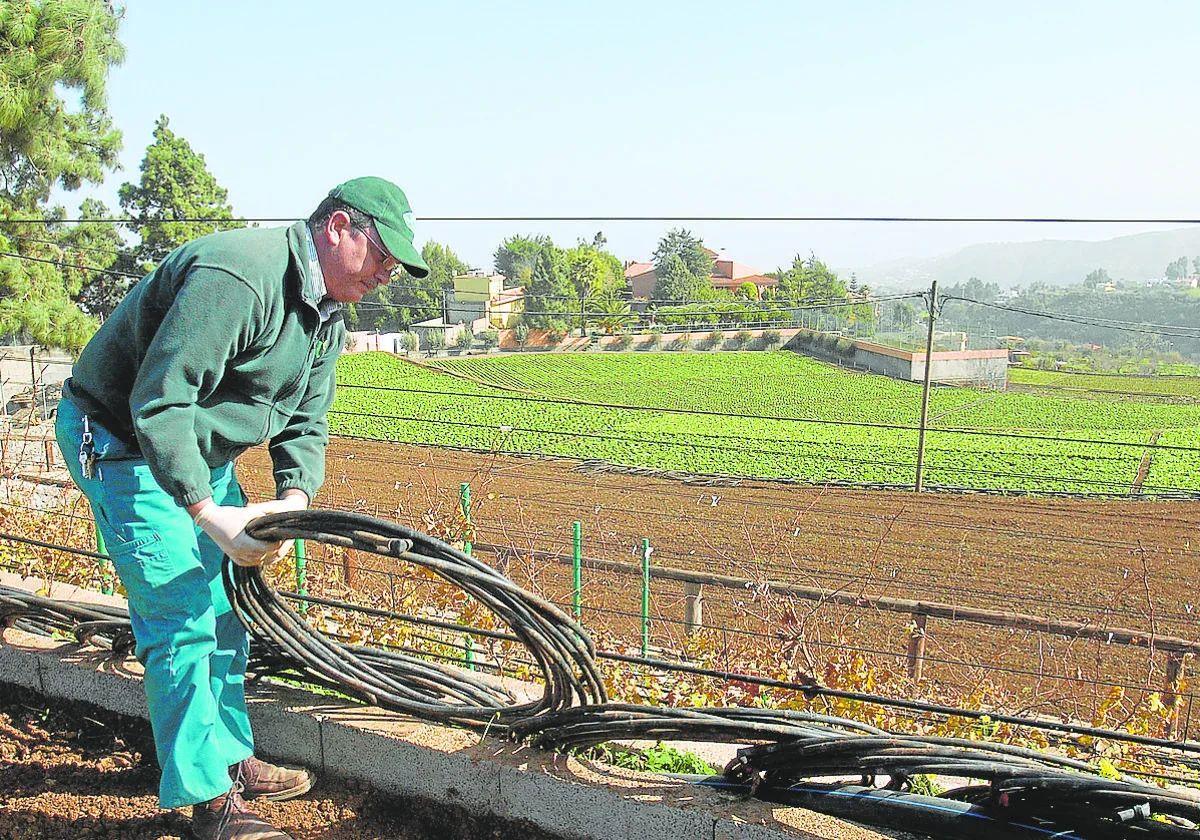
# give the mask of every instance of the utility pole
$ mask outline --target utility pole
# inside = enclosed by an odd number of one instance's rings
[[[919,493],[923,491],[924,448],[928,416],[928,411],[931,381],[932,356],[935,324],[938,309],[937,304],[937,281],[933,280],[931,286],[928,299],[928,314],[929,318],[926,345],[925,362],[919,432],[915,481],[915,491]]]

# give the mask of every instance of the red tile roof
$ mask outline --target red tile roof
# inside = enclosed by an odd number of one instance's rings
[[[653,263],[635,261],[629,264],[624,271],[624,276],[628,279],[644,274],[654,269]]]

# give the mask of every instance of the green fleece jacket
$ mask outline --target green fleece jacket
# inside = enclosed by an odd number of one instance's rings
[[[327,413],[334,395],[334,368],[346,335],[340,310],[321,325],[311,281],[303,221],[286,228],[236,230],[204,236],[171,252],[159,267],[134,287],[84,349],[63,392],[117,436],[140,449],[156,481],[182,506],[210,497],[210,470],[234,459],[246,449],[268,440],[277,491],[298,487],[313,498],[324,479],[324,454],[328,439]]]

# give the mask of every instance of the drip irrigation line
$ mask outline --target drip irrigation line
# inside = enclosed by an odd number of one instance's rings
[[[733,419],[762,420],[858,428],[918,432],[921,427],[890,423],[764,415],[699,409],[612,403],[585,400],[544,398],[528,395],[502,394],[484,394],[393,386],[339,384],[341,388],[428,395],[457,398],[486,399],[579,407],[600,408],[634,412],[651,412],[721,418],[724,422]],[[1039,441],[1050,443],[1068,443],[1135,448],[1141,450],[1156,450],[1200,453],[1200,447],[1090,439],[1006,432],[987,429],[955,427],[929,427],[926,433],[956,434]]]
[[[966,660],[958,660],[928,655],[924,658],[930,662],[1037,678],[1052,681],[1069,682],[1096,687],[1118,687],[1134,691],[1156,691],[1153,686],[1033,671]],[[515,641],[517,637],[458,623],[446,623],[331,599],[319,599],[308,597],[299,599],[332,607],[365,613],[370,615],[438,627],[444,629]],[[869,647],[808,640],[806,644],[813,647],[874,654],[904,660],[908,654]],[[705,629],[726,632],[734,635],[769,639],[777,643],[783,640],[781,636],[706,622]],[[641,614],[609,607],[588,606],[588,612],[621,617],[636,621],[641,621]],[[684,621],[658,615],[651,617],[654,623],[686,625]],[[394,576],[392,571],[358,565],[356,571]],[[310,557],[309,564],[339,567],[339,563]],[[547,599],[564,610],[570,608],[570,602]],[[1184,691],[1177,695],[1183,698],[1194,697],[1190,692]],[[431,583],[431,581],[413,578],[418,583]]]
[[[363,419],[426,423],[489,431],[499,435],[531,435],[601,440],[685,448],[728,451],[730,447],[689,441],[602,434],[597,432],[563,431],[478,422],[458,421],[435,417],[422,417],[411,415],[369,413],[330,409],[329,414]],[[1103,487],[1128,487],[1130,482],[1080,478],[1056,474],[1041,474],[933,464],[928,467],[928,473],[935,474],[942,472],[993,476],[1054,483],[1069,483]],[[901,469],[914,469],[912,462],[881,461],[877,459],[837,458],[824,454],[808,455],[792,450],[779,450],[739,447],[738,452],[768,455],[785,455],[795,458],[841,463],[867,463],[877,466],[889,466]],[[911,488],[911,483],[897,483],[891,484],[844,481],[828,479],[806,479],[808,484],[818,482],[835,486]],[[1200,490],[1194,489],[1144,484],[1141,490],[1187,497],[1200,495]],[[488,448],[464,446],[454,447],[468,451],[511,452],[499,448],[490,440]],[[970,489],[956,486],[930,483],[929,487],[936,489],[957,490]],[[705,474],[725,479],[754,478],[732,474]],[[379,438],[340,434],[340,437],[380,442]],[[1129,491],[1125,489],[1119,492],[1113,491],[1105,495],[1116,497],[1129,496]],[[1001,492],[1019,492],[1005,488],[981,488]],[[1020,492],[1045,493],[1054,491],[1033,489]],[[452,447],[431,443],[444,449]],[[1035,453],[1013,453],[1028,456]],[[742,441],[756,439],[742,437]]]
[[[487,606],[490,593],[471,585],[481,577],[470,572],[482,572],[483,580],[500,581],[506,593],[518,592],[575,629],[577,641],[587,639],[586,633],[547,601],[522,590],[489,567],[446,544],[402,526],[364,515],[331,511],[308,511],[297,514],[274,514],[256,521],[251,527],[262,539],[302,539],[348,547],[425,565],[453,585],[459,585]],[[948,716],[983,717],[1014,725],[1183,750],[1200,754],[1200,746],[1116,731],[895,698],[861,692],[853,692],[658,659],[591,649],[592,657],[649,666],[655,668],[797,691],[809,696],[825,696]],[[313,633],[296,612],[282,608],[281,596],[269,588],[257,570],[227,565],[224,580],[235,609],[268,650],[267,657],[284,655],[296,642],[287,634]],[[399,534],[415,534],[429,544],[421,546],[432,552],[433,548],[470,565],[467,569],[448,569],[436,558],[414,553]],[[381,609],[291,594],[290,598],[399,619],[402,615]],[[526,633],[509,625],[516,634],[492,635],[496,632],[448,621],[444,628],[519,641],[528,646]],[[317,665],[306,662],[319,676],[335,673],[327,646],[317,646],[324,652],[316,657]],[[105,558],[90,552],[19,538],[15,539],[86,556]],[[363,527],[364,523],[381,523],[387,527],[380,537]],[[357,527],[346,529],[349,536],[333,531],[333,526],[354,523]],[[266,621],[267,632],[258,629],[257,621]],[[408,617],[419,623],[427,619]],[[249,612],[241,612],[239,607],[249,607]],[[282,652],[280,640],[287,640]],[[14,538],[2,533],[0,538]]]

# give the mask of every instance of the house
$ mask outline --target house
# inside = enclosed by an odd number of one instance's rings
[[[504,288],[504,277],[498,274],[486,275],[481,272],[475,272],[455,277],[453,290],[447,292],[445,300],[445,324],[456,324],[460,322],[469,324],[482,320],[498,328],[514,327],[524,309],[524,287]]]
[[[624,273],[627,283],[632,291],[632,298],[637,299],[649,299],[653,296],[653,292],[657,281],[657,277],[653,263],[630,261],[625,264]]]
[[[734,261],[723,252],[716,252],[706,248],[705,252],[713,259],[713,267],[710,281],[712,288],[734,292],[745,283],[750,282],[756,287],[758,296],[762,294],[764,288],[777,285],[777,279],[762,274],[750,267]],[[633,300],[647,300],[652,298],[657,281],[657,277],[653,263],[634,261],[630,261],[625,264],[624,275],[631,289]]]

